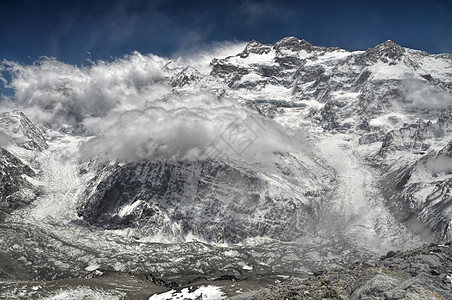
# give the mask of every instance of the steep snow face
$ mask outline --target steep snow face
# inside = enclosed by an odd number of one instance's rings
[[[350,52],[336,48],[315,47],[302,40],[288,38],[271,45],[263,45],[256,42],[249,43],[253,53],[246,49],[236,56],[212,61],[212,75],[222,79],[239,95],[249,100],[271,101],[276,99],[300,102],[313,99],[326,104],[323,108],[312,111],[311,118],[326,129],[336,129],[345,130],[362,128],[363,124],[383,115],[400,111],[415,113],[427,109],[445,108],[452,104],[450,71],[452,60],[448,55],[429,55],[424,52],[407,49],[388,41],[366,51]],[[253,91],[252,95],[247,91]]]
[[[17,111],[6,112],[0,113],[0,127],[2,131],[4,143],[6,145],[14,144],[27,150],[34,150],[41,151],[49,147],[46,142],[45,135],[43,128],[29,120],[22,112],[15,110]]]

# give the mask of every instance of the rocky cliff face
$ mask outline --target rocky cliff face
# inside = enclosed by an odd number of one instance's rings
[[[20,154],[25,158],[33,158],[32,152],[37,151],[41,151],[48,148],[43,131],[40,127],[31,121],[20,111],[0,113],[0,129],[2,137],[2,148],[0,148],[0,209],[3,213],[2,218],[5,216],[4,214],[29,204],[36,198],[39,192],[39,188],[35,186],[30,182],[32,178],[36,177],[35,171],[29,166],[29,162],[23,160],[16,155],[7,150],[6,148],[15,147],[22,149]]]
[[[102,175],[96,176],[89,184],[82,197],[78,210],[79,215],[89,222],[109,228],[135,227],[138,234],[149,236],[168,236],[183,241],[188,235],[210,242],[238,243],[253,237],[269,237],[286,241],[290,241],[312,230],[312,223],[319,217],[317,213],[323,196],[328,189],[327,185],[333,178],[329,176],[328,169],[311,159],[304,162],[289,154],[280,154],[279,165],[272,171],[238,162],[217,160],[205,160],[193,162],[179,162],[155,161],[127,164],[120,166],[105,167]]]
[[[42,128],[38,125],[34,123],[26,117],[24,113],[16,110],[11,112],[5,112],[0,114],[0,128],[10,142],[15,144],[18,146],[27,150],[32,150],[41,151],[48,148],[48,145],[46,141],[45,134]]]
[[[36,197],[36,189],[27,179],[27,177],[35,177],[35,173],[29,166],[25,164],[19,159],[3,148],[0,148],[0,211],[2,214],[1,218],[3,219],[4,215],[3,214],[31,203]]]

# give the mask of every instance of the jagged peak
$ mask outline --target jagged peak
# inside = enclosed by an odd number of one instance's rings
[[[254,39],[247,44],[243,53],[251,53],[260,54],[267,53],[271,51],[271,45],[265,44],[262,43]]]
[[[381,43],[374,47],[374,48],[387,49],[397,48],[398,49],[402,49],[404,48],[393,41],[389,39],[388,40],[382,43]]]
[[[303,49],[305,50],[309,50],[313,48],[313,45],[303,39],[297,39],[299,38],[293,36],[289,36],[282,39],[274,44],[274,48],[277,49],[285,48],[294,51],[299,51]]]
[[[379,44],[372,48],[369,48],[366,52],[366,56],[371,57],[369,58],[384,60],[384,61],[388,59],[395,60],[400,60],[400,59],[405,53],[405,48],[397,44],[391,40],[388,40],[384,42]]]

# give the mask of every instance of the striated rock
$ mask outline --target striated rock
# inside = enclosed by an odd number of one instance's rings
[[[304,234],[311,229],[310,220],[315,220],[319,197],[309,196],[307,192],[311,190],[310,195],[322,195],[326,183],[319,179],[326,170],[315,162],[311,162],[311,171],[302,165],[295,157],[288,155],[277,164],[277,173],[266,175],[265,168],[259,172],[245,164],[223,161],[208,160],[193,162],[175,162],[153,161],[127,164],[104,170],[104,174],[93,179],[87,188],[78,207],[78,214],[90,223],[109,228],[119,228],[134,227],[143,235],[153,236],[157,234],[183,240],[188,234],[207,241],[237,243],[251,237],[264,236],[288,241]],[[281,179],[275,181],[276,176]]]

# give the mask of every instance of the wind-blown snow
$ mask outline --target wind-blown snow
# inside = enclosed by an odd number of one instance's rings
[[[206,46],[199,50],[193,51],[191,53],[187,53],[182,51],[174,56],[184,65],[188,65],[193,67],[202,74],[207,75],[209,74],[211,69],[210,64],[213,58],[224,58],[229,56],[233,56],[241,52],[245,47],[247,43],[245,42],[223,42],[219,43],[214,43],[211,45]]]

